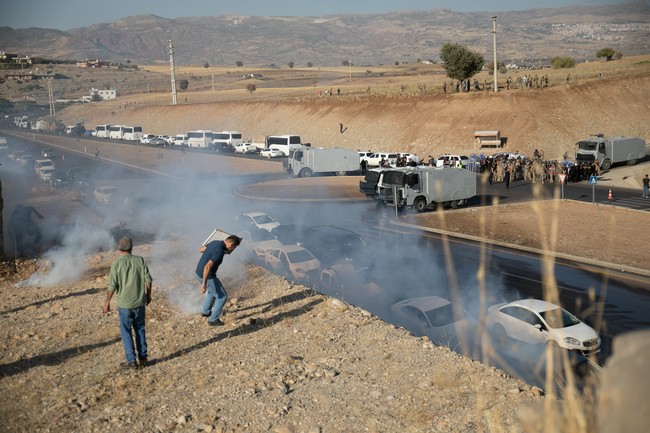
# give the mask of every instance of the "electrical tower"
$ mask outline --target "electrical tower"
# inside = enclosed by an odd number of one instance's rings
[[[55,102],[53,92],[53,85],[52,87],[53,78],[48,78],[47,81],[48,88],[49,108],[49,114],[52,118],[56,115],[55,106]]]
[[[168,44],[170,60],[171,85],[172,87],[172,105],[177,105],[177,96],[175,78],[175,70],[173,56],[174,52],[173,51],[173,47],[172,40],[168,40]]]

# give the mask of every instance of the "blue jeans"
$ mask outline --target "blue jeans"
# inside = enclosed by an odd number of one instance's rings
[[[227,294],[219,279],[215,277],[214,279],[209,279],[207,280],[205,297],[202,306],[201,313],[204,315],[210,314],[209,321],[214,322],[218,321],[222,313],[222,311],[227,299]],[[197,277],[202,283],[202,278]]]
[[[137,347],[138,358],[142,359],[147,357],[147,348],[145,330],[145,305],[137,308],[129,309],[118,307],[118,313],[120,321],[120,332],[124,346],[127,363],[131,363],[136,361],[136,355],[135,350]],[[132,329],[135,331],[135,349],[134,347]]]

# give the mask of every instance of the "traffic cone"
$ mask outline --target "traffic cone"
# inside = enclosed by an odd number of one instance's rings
[[[611,188],[609,189],[608,200],[612,201],[610,200],[613,200],[612,192]]]

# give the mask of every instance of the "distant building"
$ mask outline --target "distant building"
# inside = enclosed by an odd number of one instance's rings
[[[104,100],[115,99],[117,95],[116,94],[116,89],[105,90],[101,90],[93,88],[90,93],[91,97],[95,93],[96,93]]]
[[[82,68],[95,68],[108,67],[110,66],[110,62],[97,60],[99,59],[93,60],[86,59],[83,61],[75,63],[77,67]]]

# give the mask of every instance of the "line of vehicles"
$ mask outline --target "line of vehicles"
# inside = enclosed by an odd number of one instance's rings
[[[375,262],[373,250],[361,235],[340,227],[316,225],[282,224],[264,212],[248,212],[237,217],[244,247],[253,261],[292,281],[311,287],[324,294],[340,298],[349,303],[362,307],[403,327],[418,336],[427,335],[436,345],[445,345],[460,352],[471,353],[471,348],[461,346],[476,341],[474,334],[479,327],[477,314],[469,314],[462,307],[440,296],[405,297],[400,289],[389,291],[372,279]],[[557,304],[538,299],[522,299],[490,305],[486,310],[485,326],[497,350],[508,350],[510,345],[524,344],[536,347],[548,345],[586,355],[594,354],[600,351],[601,339],[594,329]]]

